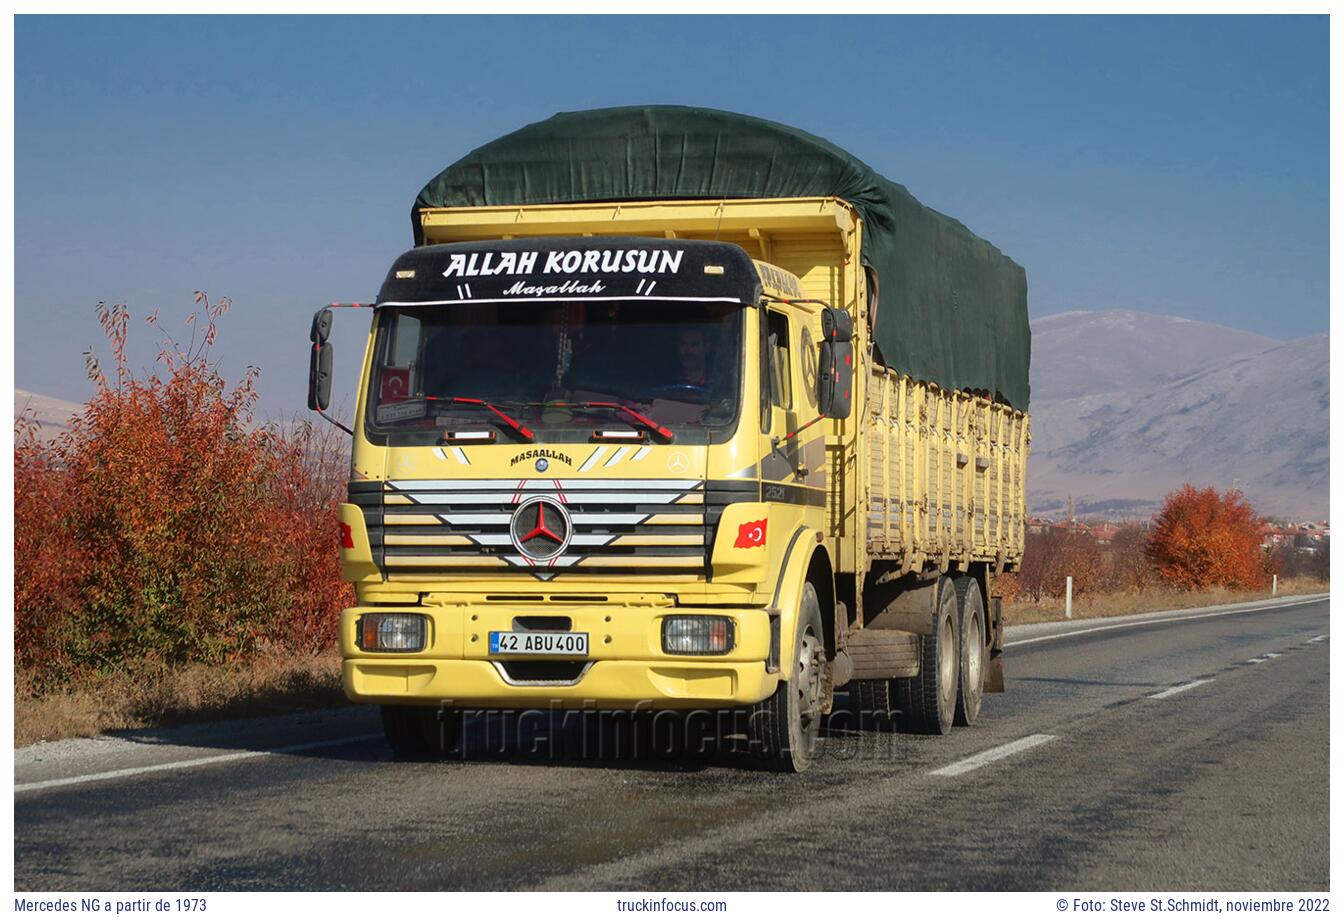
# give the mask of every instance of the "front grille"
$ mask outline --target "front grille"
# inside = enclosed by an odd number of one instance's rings
[[[710,535],[704,482],[695,480],[531,480],[396,480],[385,483],[351,483],[350,500],[363,508],[375,561],[387,576],[518,569],[547,579],[560,572],[705,573]],[[565,512],[568,538],[563,550],[547,560],[521,553],[510,527],[515,511],[538,498],[548,499]],[[549,530],[561,527],[554,515],[545,518]],[[517,527],[520,537],[530,528]]]

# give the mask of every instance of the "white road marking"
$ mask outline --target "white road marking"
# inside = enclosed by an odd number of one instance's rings
[[[1034,734],[995,748],[990,749],[973,756],[933,771],[928,775],[939,776],[957,776],[974,770],[998,760],[1035,747],[1055,739],[1056,736],[1045,734]]]
[[[107,772],[18,784],[14,788],[15,794],[20,793],[134,776],[149,773],[178,770],[231,762],[276,754],[285,754],[355,743],[382,738],[382,733],[325,740],[258,751],[245,751],[153,765],[115,770]]]
[[[1212,682],[1212,679],[1199,679],[1183,685],[1179,685],[1149,696],[1150,699],[1165,699],[1175,695],[1205,684]]]
[[[1277,658],[1282,656],[1278,653],[1266,653],[1265,657],[1270,658]]]
[[[1263,657],[1256,657],[1256,658],[1247,659],[1247,663],[1252,664],[1264,663],[1270,659]]]
[[[1307,641],[1310,643],[1318,642],[1324,640],[1329,636],[1326,635],[1319,635]]]
[[[1247,608],[1194,615],[1176,616],[1100,626],[1020,640],[1005,643],[1005,648],[1071,637],[1101,631],[1145,626],[1154,624],[1194,620],[1254,612],[1258,610],[1278,610],[1322,601],[1321,597],[1308,600],[1262,608]]]

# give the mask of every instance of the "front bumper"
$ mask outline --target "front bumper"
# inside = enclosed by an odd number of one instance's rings
[[[521,605],[484,603],[479,605],[354,607],[341,612],[341,640],[344,688],[351,700],[378,703],[440,704],[469,708],[552,708],[641,710],[723,708],[759,702],[774,692],[780,675],[766,671],[770,645],[770,623],[766,611],[758,609],[663,607]],[[589,654],[573,679],[528,682],[511,676],[506,662],[542,660],[535,656],[489,656],[489,632],[513,630],[515,617],[569,617],[571,631],[589,633]],[[662,619],[668,615],[726,615],[734,620],[735,647],[724,655],[670,656],[661,651]],[[356,622],[363,613],[416,613],[430,618],[427,649],[416,653],[375,653],[358,649]]]

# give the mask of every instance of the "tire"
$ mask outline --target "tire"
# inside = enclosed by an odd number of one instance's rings
[[[750,708],[748,730],[753,748],[767,767],[780,772],[801,773],[810,766],[823,716],[822,709],[828,663],[826,658],[823,627],[815,588],[810,583],[804,586],[787,680],[782,678],[775,692],[768,698]]]
[[[397,759],[420,759],[445,754],[460,741],[463,717],[459,711],[424,706],[402,705],[382,705],[381,712],[385,740]]]
[[[931,614],[932,626],[931,635],[920,636],[920,674],[903,682],[898,701],[903,711],[902,728],[918,733],[938,735],[947,734],[953,725],[956,706],[960,655],[958,604],[953,580],[943,577],[939,581],[936,607]]]
[[[984,602],[978,581],[968,574],[956,578],[955,585],[958,602],[960,627],[960,646],[958,686],[954,723],[959,726],[970,726],[975,724],[981,709],[988,652],[985,640]]]
[[[897,680],[882,678],[880,679],[860,679],[852,680],[849,685],[851,708],[858,720],[859,727],[890,731],[898,725],[899,709]]]

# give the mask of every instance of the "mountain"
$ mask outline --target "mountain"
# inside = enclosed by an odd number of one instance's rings
[[[1278,340],[1228,327],[1175,317],[1120,310],[1090,312],[1078,311],[1052,315],[1032,322],[1031,396],[1033,404],[1098,394],[1142,389],[1155,382],[1177,379],[1211,363],[1235,355],[1260,351],[1281,344]]]
[[[1328,516],[1328,334],[1286,343],[1212,324],[1124,311],[1053,315],[1033,325],[1033,441],[1028,494],[1032,513],[1059,516],[1073,495],[1076,513],[1118,517],[1151,515],[1166,493],[1186,482],[1226,489],[1238,485],[1261,513],[1316,518]]]
[[[26,415],[35,419],[39,424],[39,438],[45,441],[68,429],[71,417],[83,412],[85,406],[15,388],[15,419]]]

